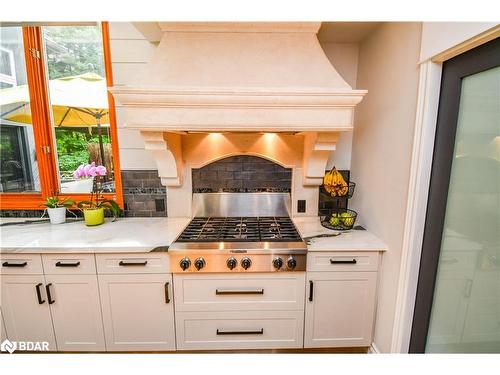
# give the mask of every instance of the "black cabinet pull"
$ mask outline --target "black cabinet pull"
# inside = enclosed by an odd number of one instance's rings
[[[312,280],[310,280],[309,283],[309,301],[312,302],[313,300],[313,291],[314,285]]]
[[[356,264],[357,262],[357,260],[356,259],[348,260],[338,260],[330,259],[330,263],[333,264]]]
[[[165,294],[165,302],[166,304],[170,303],[169,290],[169,282],[166,282],[164,286]]]
[[[216,289],[216,295],[254,295],[252,294],[263,295],[264,293],[264,289],[262,288],[260,289],[249,290],[241,289],[243,290],[220,289]]]
[[[55,263],[56,267],[78,267],[80,265],[80,261],[79,261],[72,263],[63,263],[59,261]]]
[[[2,265],[4,267],[24,267],[28,264],[27,263],[26,261],[21,263],[10,263],[6,261],[7,262],[3,262]]]
[[[260,330],[237,330],[233,331],[220,329],[217,329],[216,334],[219,335],[250,335],[259,334],[259,335],[263,334],[264,330],[262,327]]]
[[[130,262],[124,261],[120,261],[119,264],[121,266],[145,266],[147,264],[147,260],[143,261],[136,262],[132,261]]]
[[[52,299],[50,291],[50,287],[52,286],[52,283],[50,283],[46,285],[46,291],[49,305],[50,304],[56,303],[54,302],[56,301]]]
[[[35,286],[37,295],[38,303],[41,304],[45,303],[45,300],[42,299],[40,287],[44,284],[40,283]]]

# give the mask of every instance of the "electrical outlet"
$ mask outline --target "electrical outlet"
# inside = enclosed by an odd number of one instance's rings
[[[300,213],[305,213],[306,211],[306,200],[298,200],[297,203],[297,212]]]
[[[161,212],[165,211],[165,200],[163,199],[155,199],[155,211],[157,212]]]

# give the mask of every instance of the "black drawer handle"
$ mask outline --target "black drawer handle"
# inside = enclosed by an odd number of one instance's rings
[[[309,301],[312,302],[313,300],[313,291],[314,285],[312,280],[310,280],[309,283]]]
[[[219,335],[253,335],[257,334],[260,335],[264,333],[264,329],[262,328],[259,330],[238,330],[234,331],[219,329],[217,329],[216,334]]]
[[[4,267],[25,267],[28,263],[26,261],[21,263],[10,263],[6,261],[7,262],[3,262],[2,265]]]
[[[169,290],[169,282],[166,282],[164,286],[165,294],[165,302],[166,304],[170,303]]]
[[[78,267],[80,265],[80,261],[79,261],[72,263],[63,263],[59,261],[55,263],[56,267]]]
[[[56,303],[55,302],[55,300],[53,300],[51,295],[50,288],[52,285],[52,283],[50,283],[46,285],[46,291],[49,305],[50,304]]]
[[[40,287],[44,284],[40,283],[35,286],[36,290],[38,303],[41,304],[45,303],[45,300],[42,299]]]
[[[141,262],[140,261],[138,262],[130,261],[132,262],[124,261],[120,261],[119,264],[121,266],[143,266],[147,265],[147,260]]]
[[[262,295],[264,294],[264,290],[262,287],[261,289],[247,290],[235,290],[227,289],[229,290],[221,289],[216,289],[216,295]]]
[[[348,260],[338,260],[330,259],[330,263],[333,264],[356,264],[357,262],[357,260],[356,259]]]

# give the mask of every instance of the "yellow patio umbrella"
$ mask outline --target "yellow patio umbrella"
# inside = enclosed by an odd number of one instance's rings
[[[102,164],[104,164],[104,150],[102,138],[101,127],[109,125],[109,114],[106,82],[104,78],[94,73],[85,73],[85,74],[49,80],[49,91],[54,127],[97,127]],[[29,105],[29,93],[27,84],[0,90],[1,119],[20,123],[31,124],[32,120]]]

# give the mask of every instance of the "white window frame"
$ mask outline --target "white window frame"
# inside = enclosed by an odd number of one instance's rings
[[[15,66],[14,54],[13,51],[3,47],[0,47],[0,50],[7,53],[9,55],[11,75],[0,73],[0,82],[9,84],[13,86],[17,86],[17,82]]]

